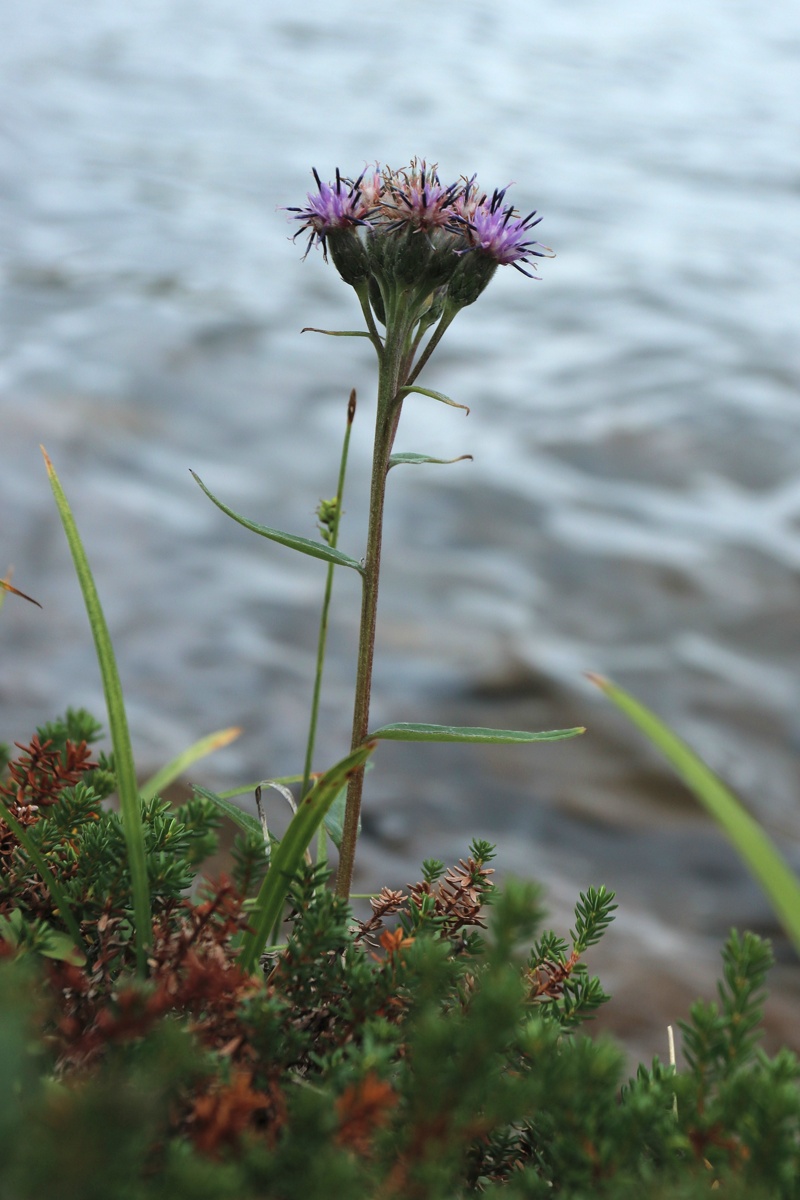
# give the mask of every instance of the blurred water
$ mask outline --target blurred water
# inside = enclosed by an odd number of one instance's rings
[[[797,862],[800,629],[800,447],[797,218],[800,187],[800,8],[778,3],[666,0],[528,6],[408,4],[372,12],[347,0],[311,0],[299,11],[208,0],[149,0],[130,8],[110,0],[16,5],[0,47],[0,162],[2,289],[0,564],[45,610],[9,602],[2,615],[2,736],[15,739],[68,703],[102,707],[89,635],[36,447],[45,442],[75,508],[117,643],[139,760],[153,766],[210,728],[240,722],[246,733],[208,772],[219,784],[296,770],[302,751],[322,569],[227,523],[191,483],[190,466],[237,509],[270,524],[313,535],[316,499],[333,491],[347,392],[359,389],[343,548],[361,557],[374,369],[363,344],[299,335],[301,326],[350,327],[358,319],[354,297],[314,252],[303,263],[278,206],[302,203],[311,170],[356,172],[376,157],[397,167],[419,153],[449,178],[475,171],[486,188],[514,181],[517,204],[542,212],[541,238],[559,252],[539,284],[502,270],[479,304],[460,316],[425,377],[473,410],[469,418],[416,396],[407,404],[397,448],[475,457],[475,463],[392,473],[374,717],[521,726],[589,725],[581,744],[501,750],[387,749],[370,779],[363,874],[406,875],[425,853],[457,854],[473,832],[498,839],[501,864],[547,877],[554,895],[596,880],[620,890],[620,947],[633,945],[633,913],[652,912],[669,959],[669,925],[717,937],[730,921],[770,924],[764,904],[715,833],[700,822],[678,787],[583,681],[583,670],[600,670],[635,688],[725,772]],[[346,746],[357,606],[356,581],[339,579],[319,762]]]

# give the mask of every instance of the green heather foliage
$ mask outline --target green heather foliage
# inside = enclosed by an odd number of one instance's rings
[[[141,804],[153,926],[146,978],[138,975],[131,890],[120,820],[102,799],[113,786],[112,764],[94,765],[84,744],[100,732],[84,713],[43,728],[0,779],[4,806],[14,810],[48,865],[57,867],[87,954],[77,954],[42,877],[7,824],[0,827],[0,1200],[296,1200],[446,1199],[501,1193],[510,1200],[544,1197],[694,1200],[712,1193],[751,1200],[790,1200],[800,1194],[800,1095],[798,1061],[786,1050],[769,1059],[758,1045],[770,949],[755,935],[732,933],[725,947],[717,1001],[696,1003],[682,1029],[685,1070],[655,1062],[626,1083],[623,1055],[607,1037],[587,1037],[586,1023],[607,997],[582,960],[613,919],[614,894],[595,887],[580,895],[568,936],[543,929],[540,891],[530,883],[491,884],[493,847],[478,841],[454,868],[428,859],[420,882],[402,892],[385,889],[373,898],[370,917],[356,922],[349,903],[326,887],[326,868],[307,864],[292,884],[281,937],[250,974],[239,969],[240,935],[265,868],[263,848],[246,832],[236,846],[236,881],[200,882],[196,867],[215,844],[216,805],[199,796],[176,811],[156,797]],[[38,805],[19,797],[20,761],[27,766],[39,745]]]

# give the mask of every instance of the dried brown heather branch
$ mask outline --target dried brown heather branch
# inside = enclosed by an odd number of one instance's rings
[[[63,752],[53,748],[51,741],[41,742],[37,733],[29,744],[15,743],[22,753],[7,766],[9,779],[0,785],[0,798],[7,804],[11,803],[21,806],[45,807],[56,802],[61,791],[80,782],[86,772],[97,767],[98,763],[91,761],[89,746],[85,741],[77,744],[67,740]]]
[[[355,939],[356,943],[365,943],[372,946],[376,946],[376,935],[385,928],[384,923],[385,918],[396,914],[407,902],[408,897],[401,891],[385,887],[375,896],[371,897],[370,904],[374,914],[364,922],[359,922]]]
[[[424,897],[429,896],[434,899],[434,916],[442,922],[442,933],[448,937],[465,927],[486,928],[485,922],[480,915],[486,893],[491,887],[489,878],[494,872],[471,857],[466,861],[461,859],[457,866],[449,868],[442,879],[434,883],[424,882],[415,884],[410,890],[410,898],[418,906],[422,905]]]
[[[107,1044],[143,1036],[167,1012],[191,1017],[190,1028],[203,1044],[230,1059],[250,1061],[253,1057],[244,1037],[239,1012],[242,1003],[261,986],[258,979],[241,971],[236,962],[231,938],[243,927],[242,899],[231,883],[223,879],[203,902],[180,901],[167,905],[154,924],[148,986],[119,987],[122,954],[132,967],[130,938],[123,942],[119,935],[122,916],[105,913],[98,923],[100,947],[92,965],[82,969],[60,961],[48,965],[51,983],[62,1010],[56,1026],[61,1040],[61,1064],[85,1065],[101,1054]]]
[[[545,960],[538,964],[535,969],[526,973],[526,981],[529,986],[528,1000],[532,1002],[559,999],[563,993],[564,987],[567,981],[580,961],[580,956],[574,949],[569,958],[563,962]]]

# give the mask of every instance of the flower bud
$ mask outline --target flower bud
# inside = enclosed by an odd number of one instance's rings
[[[371,275],[367,251],[355,227],[330,230],[327,235],[327,246],[332,260],[344,282],[354,287],[364,281]]]
[[[394,250],[393,277],[399,284],[416,286],[425,280],[427,273],[426,269],[432,255],[432,248],[429,238],[423,230],[410,228],[393,234]]]
[[[497,268],[497,261],[485,254],[472,250],[461,254],[448,288],[448,300],[458,308],[462,308],[474,303],[486,288]]]

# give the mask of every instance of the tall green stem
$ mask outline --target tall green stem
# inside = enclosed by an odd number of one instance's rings
[[[390,456],[402,404],[398,391],[405,381],[403,375],[408,353],[409,322],[401,313],[387,315],[387,332],[379,367],[377,410],[366,551],[364,563],[361,618],[351,747],[355,749],[363,743],[368,733],[377,614],[385,490]],[[353,773],[349,781],[336,887],[337,894],[345,898],[350,897],[364,778],[364,767]]]

